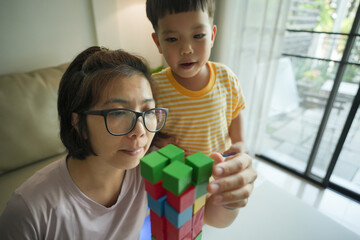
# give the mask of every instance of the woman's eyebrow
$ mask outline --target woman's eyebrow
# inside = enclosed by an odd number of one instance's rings
[[[126,105],[130,105],[132,104],[128,101],[124,99],[116,98],[112,98],[114,99],[110,99],[105,102],[102,106],[106,106],[106,105],[114,103],[118,103]],[[149,99],[144,99],[142,102],[144,103],[155,102],[154,98],[147,98]]]
[[[143,103],[154,102],[156,101],[152,98],[148,98],[148,99],[143,100]]]
[[[124,104],[126,105],[130,105],[130,102],[126,100],[117,98],[112,98],[114,99],[110,99],[105,102],[102,106],[105,106],[109,104],[116,103]]]

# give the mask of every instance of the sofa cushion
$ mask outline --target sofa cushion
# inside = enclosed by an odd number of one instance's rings
[[[66,156],[66,153],[62,153],[62,154],[51,157],[43,161],[40,161],[36,163],[30,165],[26,167],[21,168],[14,171],[9,172],[0,176],[0,187],[1,191],[0,204],[0,216],[6,206],[7,201],[10,199],[12,193],[26,180],[36,172],[42,168],[56,160],[60,159]]]
[[[60,79],[69,64],[64,64],[59,66],[42,69],[26,73],[21,73],[9,74],[0,76],[0,151],[1,155],[0,162],[0,173],[15,169],[56,155],[65,151],[65,149],[60,140],[59,133],[59,124],[57,110],[57,93]]]

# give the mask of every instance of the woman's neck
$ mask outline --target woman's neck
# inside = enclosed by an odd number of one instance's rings
[[[81,191],[88,197],[94,201],[106,207],[110,207],[115,204],[121,191],[122,185],[125,175],[126,170],[120,170],[112,168],[106,168],[98,164],[96,164],[100,162],[90,158],[85,160],[80,160],[69,157],[67,160],[67,166],[71,177],[74,182]]]

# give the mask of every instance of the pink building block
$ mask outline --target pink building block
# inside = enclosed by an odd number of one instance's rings
[[[192,184],[186,191],[179,196],[177,196],[169,191],[166,191],[166,196],[167,196],[166,200],[176,211],[180,213],[182,212],[189,207],[194,204],[195,198],[195,188]]]

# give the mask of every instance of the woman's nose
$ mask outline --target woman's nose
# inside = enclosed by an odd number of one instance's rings
[[[144,125],[143,119],[140,117],[139,117],[136,122],[134,128],[129,134],[131,136],[137,136],[139,137],[145,135],[146,131],[147,131]]]

